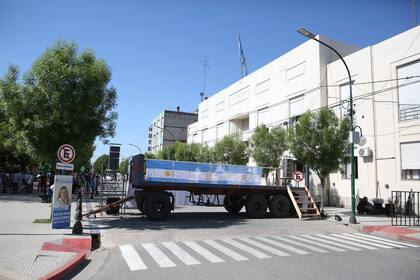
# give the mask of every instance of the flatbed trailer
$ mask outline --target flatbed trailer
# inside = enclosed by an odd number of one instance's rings
[[[295,210],[297,205],[293,195],[303,192],[303,188],[299,188],[271,185],[214,183],[180,182],[148,180],[145,175],[146,173],[146,161],[143,154],[133,156],[130,165],[130,182],[135,191],[135,199],[139,210],[152,220],[162,220],[169,216],[171,211],[174,210],[175,199],[172,191],[186,191],[190,193],[190,201],[196,204],[211,206],[216,204],[211,202],[202,200],[194,201],[194,196],[203,197],[203,196],[224,195],[223,205],[228,212],[234,214],[240,212],[245,205],[247,215],[252,218],[265,218],[268,207],[271,216],[277,218],[288,217],[295,214]],[[310,210],[317,210],[315,205],[315,208],[304,208],[309,210],[308,215],[311,215]],[[312,203],[308,201],[306,196],[307,203]]]

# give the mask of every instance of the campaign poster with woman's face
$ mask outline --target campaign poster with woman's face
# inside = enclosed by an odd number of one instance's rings
[[[63,228],[70,227],[71,204],[72,184],[73,180],[72,176],[66,175],[56,175],[54,181],[53,198],[52,228]]]

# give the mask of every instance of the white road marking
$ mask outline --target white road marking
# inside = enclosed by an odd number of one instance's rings
[[[125,260],[131,271],[143,270],[147,269],[146,265],[144,263],[141,259],[137,252],[132,245],[120,245],[119,248],[123,257]]]
[[[339,247],[350,250],[355,251],[360,251],[363,249],[353,247],[351,246],[346,245],[328,240],[321,238],[315,237],[317,236],[306,235],[302,235],[302,237],[303,237],[314,240],[320,242],[329,244],[334,246]]]
[[[272,257],[264,253],[254,249],[248,246],[238,242],[232,239],[222,239],[222,241],[226,243],[242,250],[260,259],[261,259],[271,258]]]
[[[228,256],[237,261],[244,261],[249,259],[232,250],[220,244],[213,240],[203,240],[203,242],[211,246],[212,247]]]
[[[308,244],[304,244],[300,243],[296,245],[309,249],[316,252],[323,253],[328,253],[329,251],[321,249],[317,247]],[[295,246],[296,244],[296,240],[292,240],[284,237],[282,236],[271,236],[271,238],[272,238],[289,243],[293,243]]]
[[[289,256],[291,255],[287,253],[261,243],[253,240],[249,238],[237,238],[240,240],[247,243],[264,250],[269,252],[275,255],[280,256]]]
[[[342,234],[330,234],[334,236],[340,236],[338,237],[342,238],[359,242],[360,243],[362,243],[374,246],[381,248],[389,249],[394,247],[392,247],[372,242],[373,241],[368,241],[356,238],[353,236],[349,234],[344,233]]]
[[[353,246],[359,247],[365,249],[371,250],[375,250],[378,249],[378,248],[362,244],[347,240],[343,240],[343,238],[330,236],[323,234],[317,234],[317,236],[331,240],[346,244]]]
[[[185,264],[188,265],[195,265],[200,264],[200,262],[189,254],[184,250],[176,244],[173,242],[162,242],[163,245],[168,249]]]
[[[151,243],[143,243],[142,245],[144,248],[155,261],[160,267],[174,267],[177,265],[171,261],[155,244]]]
[[[184,241],[183,243],[199,254],[205,258],[209,261],[213,263],[217,263],[224,262],[224,260],[215,255],[211,252],[206,249],[195,242],[193,241]]]
[[[341,252],[345,252],[346,250],[339,248],[324,244],[318,242],[317,244],[316,242],[316,246],[329,249],[334,251]],[[314,241],[310,240],[297,236],[289,236],[287,237],[292,238],[300,241],[305,243],[309,243],[312,244],[313,242]]]
[[[392,244],[396,244],[404,246],[417,248],[420,247],[420,246],[408,243],[399,242],[382,238],[374,236],[368,235],[357,233],[355,233],[356,235],[361,236],[368,238],[374,239],[387,242]]]
[[[286,244],[263,237],[257,237],[254,239],[257,239],[265,242],[278,247],[288,250],[297,254],[309,254],[309,252],[293,247]]]
[[[406,246],[402,246],[397,244],[393,244],[387,241],[383,241],[370,238],[366,235],[366,238],[363,234],[363,236],[359,236],[351,234],[345,234],[350,236],[352,236],[351,237],[364,240],[377,243],[384,244],[387,246],[391,246],[393,248],[407,248]]]

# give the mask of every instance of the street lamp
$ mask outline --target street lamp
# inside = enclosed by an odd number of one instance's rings
[[[142,151],[140,147],[136,145],[129,143],[127,143],[127,145],[137,148],[139,151],[141,155],[142,153]]]
[[[354,113],[353,106],[352,85],[352,81],[350,72],[348,67],[345,61],[338,51],[331,46],[317,39],[315,35],[311,32],[302,27],[297,30],[297,32],[306,37],[310,39],[314,40],[328,48],[334,52],[340,59],[343,63],[347,71],[349,82],[349,88],[350,96],[349,94],[350,112],[351,140],[350,146],[351,150],[351,196],[352,212],[350,216],[349,223],[352,224],[357,224],[355,213],[355,174],[354,151],[354,143],[353,139],[354,133],[354,119],[353,115]]]

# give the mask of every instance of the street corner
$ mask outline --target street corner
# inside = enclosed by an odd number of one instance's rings
[[[65,237],[59,242],[45,242],[42,246],[41,250],[37,257],[42,256],[47,252],[55,252],[53,253],[68,255],[66,254],[71,253],[71,257],[67,258],[67,261],[59,266],[58,266],[52,271],[47,274],[39,278],[43,280],[61,279],[79,267],[86,259],[90,255],[92,243],[92,237]]]
[[[392,238],[394,239],[408,241],[420,244],[420,229],[407,227],[387,225],[367,225],[363,226],[360,226],[360,232],[367,233],[380,236]]]

